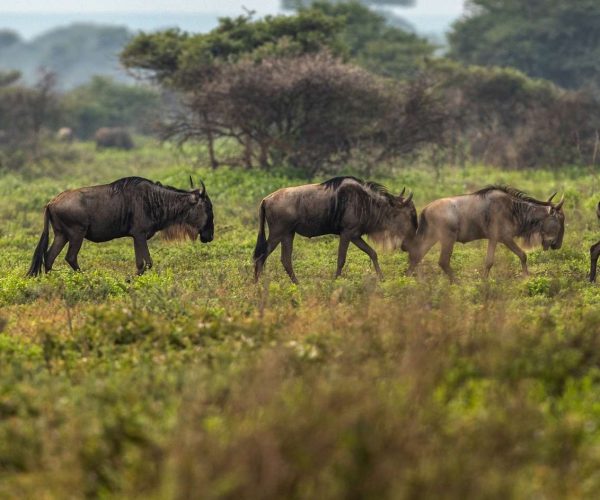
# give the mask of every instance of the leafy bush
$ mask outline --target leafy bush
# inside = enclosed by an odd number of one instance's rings
[[[95,132],[102,127],[128,127],[140,133],[150,133],[156,130],[156,126],[160,113],[160,102],[158,94],[149,87],[129,85],[116,82],[106,77],[94,76],[91,81],[72,90],[64,95],[62,101],[65,111],[64,124],[72,128],[77,136],[83,139],[89,139],[93,137]]]

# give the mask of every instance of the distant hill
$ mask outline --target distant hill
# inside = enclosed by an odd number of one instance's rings
[[[75,24],[51,30],[29,41],[22,40],[15,32],[5,31],[0,32],[0,70],[16,69],[22,72],[24,80],[28,83],[35,83],[41,67],[52,71],[57,74],[57,86],[62,89],[69,89],[89,81],[93,75],[109,76],[119,81],[127,81],[131,79],[120,66],[118,55],[133,33],[124,27],[89,24]]]

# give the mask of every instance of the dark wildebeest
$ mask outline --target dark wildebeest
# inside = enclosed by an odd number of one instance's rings
[[[590,249],[591,264],[590,273],[590,282],[595,282],[596,278],[597,270],[597,262],[600,255],[600,241],[596,242]],[[600,220],[600,201],[596,208],[596,215]]]
[[[115,148],[129,150],[135,146],[132,138],[128,131],[123,128],[117,127],[102,127],[96,131],[94,137],[97,149],[104,148]]]
[[[544,250],[561,248],[564,232],[564,214],[562,209],[564,198],[557,204],[552,203],[553,195],[546,201],[538,201],[513,188],[501,186],[491,186],[471,194],[445,198],[434,201],[426,206],[421,212],[416,236],[411,240],[405,240],[403,248],[409,252],[410,258],[409,273],[413,273],[416,266],[435,243],[441,242],[439,264],[452,280],[453,273],[449,263],[455,242],[465,243],[481,239],[489,239],[484,275],[487,277],[494,261],[494,256],[497,243],[502,243],[519,257],[524,275],[528,274],[526,254],[513,239],[521,238],[529,245],[541,242]]]
[[[45,272],[50,271],[55,260],[65,245],[69,243],[66,260],[73,269],[79,271],[77,256],[84,238],[94,242],[103,242],[126,236],[133,237],[137,271],[141,275],[146,268],[152,267],[152,260],[146,243],[156,232],[177,225],[182,225],[189,231],[193,229],[204,243],[212,241],[214,230],[212,205],[203,182],[201,190],[195,189],[190,176],[191,191],[166,186],[138,177],[127,177],[109,184],[82,188],[63,192],[46,205],[44,215],[44,228],[33,256],[28,276],[37,276],[44,265]],[[54,241],[48,251],[49,222],[54,229]]]
[[[405,237],[413,237],[417,228],[417,216],[411,193],[407,198],[403,198],[404,190],[400,196],[394,196],[379,184],[364,181],[351,177],[336,177],[320,184],[311,184],[281,189],[262,199],[259,212],[259,232],[254,253],[255,279],[258,280],[268,255],[281,243],[281,261],[292,282],[299,283],[292,268],[292,254],[293,240],[296,233],[309,238],[329,234],[336,234],[340,236],[336,277],[340,275],[345,262],[350,241],[369,256],[378,275],[382,276],[376,252],[361,237],[366,234],[376,241],[387,241],[396,245]],[[269,237],[265,238],[265,220],[269,228]]]

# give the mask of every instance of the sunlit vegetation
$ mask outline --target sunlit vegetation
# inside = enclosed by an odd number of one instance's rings
[[[300,285],[292,285],[275,255],[269,260],[261,283],[253,284],[251,256],[256,236],[259,199],[279,187],[305,182],[290,171],[248,171],[223,167],[215,170],[194,167],[193,155],[143,142],[132,152],[95,151],[91,144],[68,145],[74,158],[36,175],[8,173],[0,181],[0,496],[20,498],[102,496],[158,498],[338,498],[595,496],[600,488],[600,430],[600,289],[586,282],[589,245],[597,239],[595,175],[587,169],[567,168],[523,173],[476,166],[465,168],[390,165],[387,175],[374,178],[398,193],[405,185],[414,192],[417,209],[436,197],[472,191],[489,183],[511,184],[543,199],[556,190],[565,194],[567,226],[562,250],[529,252],[531,278],[522,279],[518,260],[505,249],[499,250],[490,280],[482,280],[485,244],[458,245],[452,258],[458,281],[451,285],[438,267],[436,248],[427,257],[417,278],[406,278],[407,258],[401,251],[380,254],[385,281],[378,281],[364,253],[352,249],[342,278],[334,280],[337,238],[296,239],[294,262]],[[42,227],[42,207],[63,189],[111,181],[126,175],[140,175],[179,187],[186,187],[189,173],[204,180],[215,208],[215,240],[211,243],[150,241],[156,267],[137,278],[130,240],[85,244],[79,256],[83,273],[73,273],[60,257],[52,273],[35,280],[23,278]]]

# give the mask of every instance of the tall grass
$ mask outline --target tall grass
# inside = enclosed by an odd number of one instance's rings
[[[418,209],[435,197],[469,191],[491,183],[509,183],[542,198],[557,190],[566,192],[567,227],[563,250],[553,252],[532,251],[529,255],[532,278],[521,280],[518,261],[507,250],[500,250],[490,281],[481,280],[485,247],[476,243],[457,248],[453,260],[459,283],[450,284],[437,267],[436,248],[425,260],[420,278],[405,277],[406,257],[403,253],[381,254],[385,281],[377,281],[365,255],[353,249],[343,278],[333,281],[337,242],[334,237],[296,241],[295,265],[301,286],[291,285],[275,254],[268,262],[263,282],[253,285],[251,260],[259,199],[278,187],[302,182],[289,174],[199,169],[215,206],[215,241],[210,244],[151,240],[155,269],[136,279],[131,241],[84,245],[80,259],[84,273],[73,274],[61,260],[53,273],[35,281],[23,278],[42,224],[41,209],[50,197],[68,187],[103,182],[134,173],[184,188],[193,169],[181,158],[173,162],[170,152],[149,146],[135,153],[91,153],[84,163],[64,166],[65,172],[41,176],[33,182],[11,174],[0,179],[0,496],[26,498],[104,497],[181,498],[228,498],[595,497],[600,489],[600,289],[586,283],[588,246],[597,238],[595,217],[596,185],[592,174],[574,169],[519,173],[474,166],[466,170],[443,169],[439,178],[427,168],[398,169],[395,175],[377,179],[398,192],[404,184],[414,191]]]

